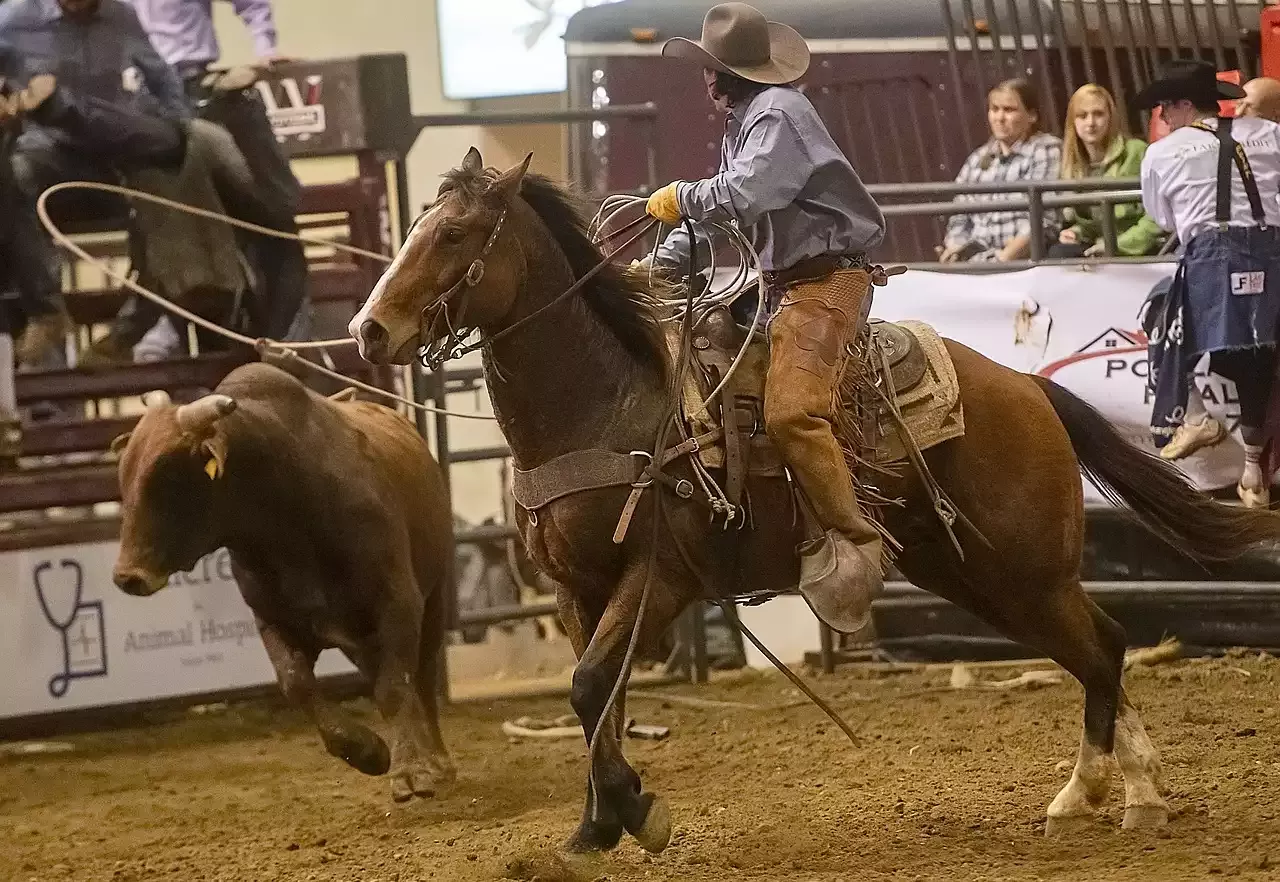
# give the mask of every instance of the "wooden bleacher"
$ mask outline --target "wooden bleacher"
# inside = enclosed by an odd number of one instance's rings
[[[23,468],[0,475],[0,514],[63,507],[81,507],[119,500],[115,462],[107,452],[112,439],[133,427],[139,417],[122,414],[119,403],[160,388],[176,397],[193,397],[211,390],[233,369],[258,357],[250,348],[238,347],[230,351],[202,354],[190,358],[131,365],[92,371],[75,369],[22,373],[15,379],[19,408],[39,403],[71,404],[84,418],[64,417],[24,424]],[[384,251],[378,209],[385,182],[365,175],[345,181],[304,187],[298,221],[301,233],[377,252]],[[343,337],[345,321],[366,298],[383,266],[320,246],[307,246],[308,287],[318,335]],[[130,293],[120,288],[85,288],[77,285],[78,274],[73,267],[67,297],[68,310],[77,326],[77,343],[85,346],[94,327],[111,321]],[[391,372],[362,362],[353,346],[329,351],[337,371],[390,389]],[[88,250],[97,258],[119,261],[127,257],[127,237],[96,226],[75,228],[76,234],[91,234],[96,240]]]

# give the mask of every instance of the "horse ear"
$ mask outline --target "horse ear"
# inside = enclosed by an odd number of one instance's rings
[[[471,146],[464,158],[462,165],[462,170],[470,175],[479,175],[483,170],[483,160],[480,152],[475,146]]]
[[[115,454],[119,454],[127,445],[133,432],[127,432],[114,438],[110,444],[110,451]]]
[[[533,155],[531,151],[521,163],[501,173],[490,185],[487,190],[488,194],[495,197],[501,201],[503,205],[510,205],[520,190],[522,182],[530,164]]]

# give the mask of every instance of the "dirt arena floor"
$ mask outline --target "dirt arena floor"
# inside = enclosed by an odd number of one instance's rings
[[[1128,834],[1119,830],[1123,789],[1117,772],[1110,802],[1092,829],[1069,841],[1044,839],[1042,812],[1068,776],[1058,765],[1073,758],[1079,735],[1080,691],[1073,681],[1029,691],[950,690],[946,668],[892,674],[851,669],[812,681],[860,731],[856,750],[815,708],[790,706],[797,696],[777,675],[747,674],[702,687],[668,687],[666,692],[764,706],[692,708],[652,699],[633,699],[631,716],[672,729],[665,742],[628,740],[629,755],[650,786],[670,799],[675,818],[674,841],[665,853],[651,858],[627,838],[617,851],[596,861],[557,863],[553,848],[576,824],[584,786],[585,748],[578,740],[513,743],[498,730],[502,721],[525,715],[555,717],[568,711],[563,699],[456,705],[443,721],[460,773],[455,790],[439,801],[392,805],[384,779],[362,777],[328,756],[301,716],[265,705],[237,705],[220,714],[187,715],[138,729],[69,738],[74,752],[38,757],[0,757],[0,880],[185,880],[495,880],[822,880],[1191,880],[1280,878],[1280,661],[1255,657],[1183,661],[1130,673],[1128,686],[1165,761],[1173,820],[1161,833]],[[997,680],[1020,670],[979,668],[978,679]]]

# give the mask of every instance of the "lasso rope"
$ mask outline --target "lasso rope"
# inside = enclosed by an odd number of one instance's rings
[[[92,256],[58,228],[49,214],[47,203],[52,194],[66,190],[93,190],[141,200],[274,238],[325,247],[388,264],[393,258],[343,243],[281,231],[226,216],[222,214],[118,185],[86,181],[70,181],[54,185],[44,191],[37,201],[36,209],[38,217],[55,242],[81,260],[88,263],[119,284],[189,322],[234,342],[251,347],[260,353],[303,365],[317,373],[423,412],[472,420],[495,421],[493,416],[452,411],[423,404],[337,372],[299,357],[299,351],[352,345],[356,342],[350,338],[313,341],[284,342],[266,338],[254,338],[223,327],[192,312],[139,284],[104,261]]]

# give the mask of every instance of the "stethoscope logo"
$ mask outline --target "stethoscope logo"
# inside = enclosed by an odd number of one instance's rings
[[[45,561],[36,566],[33,576],[36,595],[43,614],[48,622],[62,637],[63,662],[61,672],[54,674],[48,684],[49,693],[55,698],[66,696],[72,680],[107,675],[107,659],[105,629],[102,600],[83,601],[83,569],[77,561],[62,558],[56,571],[52,561]]]

